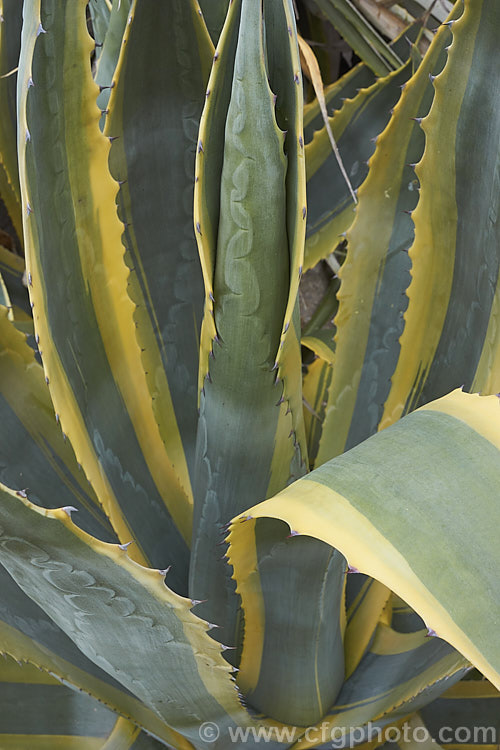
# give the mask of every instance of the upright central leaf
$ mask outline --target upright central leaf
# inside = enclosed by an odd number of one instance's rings
[[[344,675],[340,606],[345,565],[342,555],[315,540],[301,540],[300,549],[308,564],[299,570],[281,526],[271,534],[249,536],[240,557],[246,576],[238,578],[236,590],[244,605],[244,627],[237,628],[237,598],[221,545],[223,525],[258,498],[269,497],[305,472],[306,451],[302,418],[300,336],[296,297],[302,262],[306,218],[301,76],[291,0],[241,0],[232,3],[216,54],[201,123],[196,170],[195,224],[206,287],[206,311],[202,334],[200,369],[201,390],[195,486],[194,530],[190,573],[191,597],[205,601],[196,612],[223,627],[217,632],[222,643],[241,646],[238,683],[251,705],[280,721],[308,724],[319,719],[334,702]],[[304,644],[303,632],[315,632],[315,637]]]
[[[262,19],[259,4],[245,1],[243,7],[230,103],[226,120],[224,158],[221,182],[221,205],[226,209],[220,214],[214,284],[216,326],[225,352],[229,353],[227,364],[231,369],[234,381],[239,382],[245,391],[255,390],[255,381],[246,379],[247,367],[264,369],[266,380],[272,381],[271,371],[278,346],[288,289],[289,264],[286,225],[286,204],[285,193],[286,159],[283,150],[284,133],[279,129],[274,115],[273,96],[268,83],[264,65],[261,32]],[[234,400],[239,401],[239,390],[232,393]]]
[[[302,420],[300,412],[300,353],[295,326],[290,320],[295,298],[291,298],[291,274],[298,276],[298,253],[289,230],[289,207],[287,197],[287,172],[290,167],[295,173],[293,195],[298,195],[297,183],[305,178],[296,169],[296,145],[291,138],[285,142],[285,133],[277,123],[274,97],[268,81],[268,68],[279,69],[264,49],[262,2],[243,0],[232,5],[214,63],[198,145],[196,212],[195,222],[204,267],[208,309],[203,329],[201,366],[204,383],[200,401],[191,582],[192,597],[209,600],[203,615],[215,622],[224,623],[223,607],[230,585],[228,568],[220,560],[220,531],[223,524],[257,498],[265,498],[302,473],[303,464],[296,429],[302,441]],[[279,3],[286,40],[278,25],[266,25],[267,45],[280,44],[277,56],[285,59],[283,85],[298,89],[298,72],[291,67],[290,44],[283,4]],[[281,126],[296,117],[297,101],[285,95]],[[294,206],[294,223],[304,222],[298,207]],[[285,333],[294,339],[291,346],[280,340]],[[234,621],[222,636],[231,640]],[[284,368],[291,374],[285,378]]]

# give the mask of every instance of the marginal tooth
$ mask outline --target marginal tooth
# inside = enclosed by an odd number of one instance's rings
[[[126,551],[131,544],[133,544],[133,541],[129,541],[129,542],[121,544],[118,544],[118,546],[121,550]]]
[[[73,506],[65,506],[60,509],[62,510],[67,514],[70,519],[71,517],[72,512],[78,512],[78,509]]]

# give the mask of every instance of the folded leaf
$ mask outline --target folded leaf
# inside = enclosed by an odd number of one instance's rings
[[[280,518],[297,533],[315,537],[338,548],[353,567],[379,580],[405,599],[431,629],[455,647],[495,684],[500,687],[500,647],[494,634],[498,617],[500,549],[496,541],[499,507],[490,501],[495,497],[500,479],[500,407],[497,397],[478,397],[457,391],[417,411],[348,452],[325,464],[272,499],[250,509],[233,521],[228,541],[237,549],[241,538],[261,518]],[[235,575],[238,580],[239,570],[235,564]]]

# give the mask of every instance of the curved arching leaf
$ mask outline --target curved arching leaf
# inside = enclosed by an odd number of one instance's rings
[[[163,726],[162,738],[174,730],[173,743],[178,745],[177,732],[198,748],[226,748],[234,745],[236,727],[268,731],[273,739],[269,745],[273,750],[292,743],[281,740],[275,733],[283,726],[273,721],[251,715],[241,703],[232,674],[233,669],[223,658],[224,646],[214,641],[208,632],[213,626],[197,617],[191,610],[196,603],[173,592],[163,583],[166,572],[143,567],[130,559],[123,548],[99,541],[76,527],[65,510],[44,510],[0,486],[0,563],[30,600],[38,605],[68,637],[70,647],[77,646],[84,661],[88,659],[110,676],[112,684],[117,682],[154,714]],[[203,722],[210,722],[218,728],[219,736],[199,731]],[[260,739],[249,734],[248,747],[255,748]]]
[[[136,304],[134,316],[142,352],[142,361],[153,400],[153,408],[169,458],[186,493],[190,496],[197,428],[197,383],[200,331],[204,292],[192,215],[195,158],[198,128],[214,50],[194,0],[177,0],[159,5],[153,0],[133,3],[113,84],[105,132],[111,138],[110,169],[120,186],[117,198],[120,217],[126,226],[122,239],[127,250],[126,262],[133,271],[129,278],[129,293]],[[183,522],[187,532],[191,533],[191,516]]]
[[[180,750],[189,750],[189,745],[156,715],[126,690],[106,672],[87,659],[47,614],[18,587],[4,567],[0,565],[0,582],[2,593],[0,605],[0,654],[10,656],[18,662],[31,664],[55,678],[61,683],[90,696],[118,714],[123,716]]]
[[[259,519],[283,519],[296,534],[311,536],[333,545],[343,553],[352,567],[379,580],[400,596],[422,617],[428,627],[455,647],[495,684],[500,687],[500,647],[495,634],[498,615],[500,550],[496,537],[500,506],[494,502],[500,478],[500,406],[497,396],[483,397],[455,392],[422,408],[348,452],[323,465],[273,498],[247,511],[232,522],[228,539],[237,551],[243,537],[247,537]],[[234,557],[235,577],[239,580],[240,569]]]
[[[403,315],[409,303],[405,293],[411,279],[408,251],[413,239],[413,225],[411,214],[417,203],[419,184],[412,165],[420,159],[424,148],[424,136],[418,120],[429,112],[434,92],[431,77],[441,71],[446,61],[446,48],[451,39],[451,32],[446,24],[439,30],[416,73],[406,84],[386,128],[377,139],[375,151],[369,162],[368,176],[359,189],[355,218],[347,234],[347,257],[339,272],[341,283],[338,295],[339,307],[335,320],[336,364],[328,396],[325,421],[317,459],[319,464],[351,448],[377,431],[390,388],[390,379],[396,367],[400,350],[399,341],[404,325]],[[455,15],[462,11],[458,6]]]
[[[77,524],[93,535],[110,542],[117,541],[114,532],[82,470],[78,465],[71,447],[66,440],[56,420],[42,368],[35,360],[34,352],[26,342],[26,338],[7,317],[6,312],[0,309],[0,481],[12,489],[23,492],[31,501],[44,507],[54,507],[53,503],[56,497],[59,506],[74,506],[78,511]]]
[[[86,1],[70,0],[59,8],[52,0],[40,0],[25,7],[19,82],[19,145],[28,281],[39,347],[54,406],[75,453],[122,542],[135,541],[133,556],[163,566],[175,561],[171,584],[181,591],[186,591],[189,548],[191,502],[169,460],[157,425],[136,332],[133,303],[127,293],[128,270],[123,259],[121,237],[123,226],[116,215],[115,200],[118,187],[108,172],[109,141],[98,131],[97,86],[93,81],[88,60],[93,47],[86,25]]]
[[[343,233],[348,229],[354,218],[354,203],[331,148],[327,131],[323,128],[315,133],[312,139],[306,146],[308,215],[304,267],[306,271],[334,251]],[[400,97],[401,87],[411,77],[411,63],[409,62],[399,69],[361,90],[351,99],[346,100],[340,110],[336,111],[330,119],[330,126],[352,185],[356,189],[363,183],[368,171],[367,161],[374,151],[376,138],[384,129],[390,118],[390,112]]]
[[[451,25],[453,37],[446,66],[434,82],[435,94],[431,111],[422,123],[426,139],[424,155],[416,170],[420,185],[420,199],[413,215],[415,239],[410,251],[412,278],[408,291],[409,302],[401,344],[401,351],[381,425],[386,426],[406,412],[459,386],[485,393],[499,392],[500,330],[497,323],[500,300],[500,223],[498,219],[500,188],[500,84],[496,71],[500,63],[500,51],[494,31],[500,21],[500,6],[492,0],[466,0],[463,15]]]

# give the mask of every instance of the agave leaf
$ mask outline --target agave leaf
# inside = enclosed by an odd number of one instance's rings
[[[340,235],[348,229],[354,218],[354,206],[350,193],[332,152],[327,132],[324,128],[315,133],[311,142],[305,147],[307,172],[307,193],[309,209],[304,267],[306,271],[334,251],[340,239]],[[352,184],[355,190],[364,180],[368,171],[367,161],[375,149],[374,140],[385,127],[390,117],[390,111],[395,105],[401,93],[401,87],[411,75],[411,62],[359,92],[353,99],[346,100],[340,110],[334,113],[329,122],[343,162]]]
[[[106,35],[109,25],[113,0],[90,0],[88,4],[89,11],[92,27],[93,34],[96,43],[95,52],[95,56],[96,62],[98,62],[104,43]]]
[[[235,597],[231,598],[227,567],[219,558],[223,552],[218,545],[221,528],[232,516],[236,507],[241,511],[259,497],[268,496],[304,471],[305,443],[302,414],[298,309],[296,303],[305,225],[305,182],[301,114],[300,67],[290,0],[264,4],[267,50],[263,47],[261,4],[237,1],[232,4],[216,55],[200,129],[195,196],[195,219],[206,288],[206,309],[201,338],[200,380],[202,385],[195,490],[195,513],[191,570],[191,596],[210,602],[199,610],[208,620],[227,624],[223,636],[227,643],[234,639]],[[276,110],[267,75],[276,93]]]
[[[370,67],[377,76],[383,76],[401,66],[402,61],[350,0],[315,0],[315,4],[338,31],[361,59]]]
[[[104,126],[113,79],[130,10],[131,0],[115,0],[111,9],[107,30],[97,63],[94,77],[101,90],[96,102],[102,111],[101,124],[102,129]]]
[[[23,258],[15,254],[6,248],[0,245],[0,272],[4,280],[13,308],[14,318],[17,320],[31,320],[31,309],[30,309],[28,292],[23,280],[25,273],[25,264]]]
[[[98,91],[87,62],[93,46],[87,31],[84,0],[71,0],[56,12],[52,0],[42,0],[27,5],[24,21],[19,81],[20,159],[29,288],[43,363],[56,411],[87,476],[124,544],[134,538],[133,556],[163,567],[175,559],[171,585],[185,591],[188,566],[191,502],[169,462],[156,422],[133,317],[135,306],[127,293],[128,270],[123,259],[122,226],[115,212],[116,184],[107,171],[109,144],[96,126],[99,112],[95,103]]]
[[[26,342],[26,338],[9,320],[5,311],[0,310],[0,481],[15,490],[29,495],[31,501],[46,507],[54,507],[54,498],[58,499],[59,506],[74,506],[78,511],[77,523],[91,533],[106,541],[117,541],[114,532],[85,476],[78,465],[70,444],[66,441],[56,420],[41,366],[35,361],[34,352]]]
[[[339,306],[335,320],[336,364],[328,396],[325,421],[317,458],[318,465],[358,444],[376,431],[382,417],[384,403],[390,389],[390,378],[397,364],[399,352],[399,339],[403,329],[403,315],[408,303],[405,291],[410,282],[410,262],[408,251],[413,239],[413,223],[410,215],[418,201],[418,185],[412,165],[420,159],[424,148],[424,136],[417,121],[429,111],[434,93],[430,76],[441,72],[446,60],[446,48],[452,38],[448,26],[442,26],[416,73],[406,84],[387,127],[377,140],[375,152],[370,160],[368,176],[360,188],[355,220],[347,233],[347,257],[339,272],[341,286],[338,294]]]
[[[327,107],[332,115],[335,110],[340,109],[344,100],[354,98],[360,89],[369,87],[375,82],[376,76],[365,63],[360,62],[334,82],[325,87],[324,91]],[[418,40],[422,32],[422,24],[416,22],[407,27],[390,45],[398,57],[404,62],[408,61],[411,45]],[[304,105],[304,133],[306,144],[311,140],[314,130],[323,128],[323,123],[318,100],[314,100]]]
[[[425,153],[416,171],[421,185],[420,200],[412,218],[415,224],[415,240],[410,251],[412,279],[408,292],[409,302],[401,344],[401,351],[381,425],[385,426],[404,413],[463,384],[466,389],[490,393],[499,391],[500,330],[497,323],[500,302],[498,278],[500,267],[500,224],[497,220],[499,197],[500,85],[496,71],[500,62],[500,53],[493,30],[500,21],[500,6],[490,0],[475,2],[466,1],[462,17],[452,24],[453,40],[444,70],[436,79],[433,106],[422,124],[426,138]]]
[[[0,15],[2,19],[0,26],[0,101],[2,113],[0,120],[0,196],[5,205],[18,238],[22,243],[22,216],[18,169],[16,139],[16,94],[17,70],[20,48],[22,17],[22,4],[16,0],[1,0],[0,5]]]
[[[499,403],[497,397],[482,397],[455,392],[419,410],[343,455],[325,464],[272,499],[252,508],[233,521],[228,541],[238,549],[240,536],[248,534],[258,518],[280,518],[296,532],[320,539],[339,549],[353,567],[379,580],[405,599],[430,628],[456,648],[496,685],[500,685],[500,654],[498,641],[493,635],[498,613],[495,607],[499,597],[497,570],[500,563],[500,549],[496,541],[497,509],[492,502],[500,477]],[[235,564],[235,577],[239,581],[239,567]],[[445,542],[442,531],[444,524],[447,530]]]
[[[341,108],[344,100],[354,98],[360,89],[369,87],[375,82],[376,78],[372,71],[363,63],[358,63],[336,81],[324,87],[325,102],[330,113],[332,116],[334,111]],[[324,125],[318,101],[315,97],[311,102],[304,104],[304,135],[306,144],[312,140],[314,132],[321,129]]]
[[[327,395],[333,372],[331,364],[322,359],[319,355],[308,367],[303,381],[304,417],[309,460],[311,467],[316,457],[322,430],[327,400]]]
[[[2,712],[0,716],[0,744],[6,750],[23,750],[28,747],[34,750],[157,750],[166,744],[152,738],[131,722],[120,717],[100,703],[80,691],[75,691],[64,685],[46,671],[30,663],[19,660],[15,661],[4,656],[0,664],[0,697],[2,704]],[[193,746],[172,732],[168,738],[169,746],[183,750],[187,750]]]
[[[305,750],[312,747],[331,747],[332,739],[342,747],[351,747],[360,742],[368,742],[377,730],[397,723],[444,691],[447,687],[460,679],[469,668],[468,662],[443,641],[427,638],[424,632],[413,634],[398,634],[382,623],[377,629],[369,651],[353,674],[346,682],[335,705],[315,728],[310,730],[294,746],[294,750]],[[383,691],[380,682],[382,673],[385,677]],[[318,742],[319,737],[331,742]],[[360,737],[360,730],[364,730],[364,737]]]
[[[391,607],[392,611],[391,622],[391,627],[399,632],[414,632],[420,630],[425,627],[425,625],[417,613],[404,601],[399,597],[393,593],[391,597]]]
[[[324,90],[328,110],[332,113],[330,124],[352,184],[356,190],[362,183],[368,171],[368,159],[373,154],[375,140],[389,120],[390,111],[399,98],[400,88],[411,75],[412,66],[408,64],[398,73],[376,82],[373,73],[363,64],[359,64],[339,80]],[[322,125],[319,105],[316,101],[305,107],[304,118],[306,125],[306,161],[308,177],[308,192],[309,208],[304,266],[307,270],[334,251],[342,234],[348,229],[354,218],[354,203],[332,155],[327,132]],[[394,49],[407,62],[423,29],[418,22],[410,26],[402,36],[393,42]],[[313,128],[319,129],[315,141],[312,132]]]
[[[431,736],[442,743],[445,747],[457,742],[457,737],[464,737],[467,731],[469,735],[469,743],[470,748],[493,745],[497,742],[500,725],[500,693],[489,681],[472,679],[462,681],[450,688],[439,698],[420,710],[420,715]]]
[[[159,5],[153,0],[145,0],[132,6],[110,101],[106,132],[113,140],[110,156],[111,171],[120,183],[118,202],[120,216],[127,226],[123,237],[127,250],[126,262],[135,270],[129,280],[129,292],[137,305],[134,316],[156,417],[170,459],[187,491],[191,492],[189,471],[193,470],[197,420],[197,378],[199,341],[204,292],[192,217],[192,203],[198,123],[205,98],[206,85],[213,55],[213,48],[195,2],[184,0]]]
[[[29,664],[18,664],[10,659],[2,659],[0,663],[0,697],[2,708],[0,715],[0,745],[11,750],[19,750],[28,747],[38,750],[42,748],[77,750],[100,750],[117,721],[117,717],[103,706],[85,695],[60,684],[56,679]]]
[[[369,648],[384,611],[390,601],[391,593],[389,589],[379,582],[367,576],[352,571],[347,577],[346,586],[346,623],[344,639],[345,661],[345,670],[347,679],[352,675]]]
[[[311,725],[325,715],[338,696],[344,680],[344,658],[343,645],[344,619],[342,613],[345,561],[340,553],[315,539],[302,537],[298,540],[285,524],[278,521],[248,526],[248,534],[241,538],[237,549],[230,548],[228,554],[229,563],[235,568],[238,593],[241,597],[245,615],[245,627],[238,681],[251,705],[263,713],[269,713],[280,721],[301,726]],[[314,633],[314,637],[304,638],[304,633]]]
[[[217,45],[220,35],[227,13],[229,5],[229,0],[200,0],[200,4],[207,28],[214,45]]]
[[[100,542],[76,527],[64,510],[44,510],[1,486],[0,491],[0,562],[27,596],[44,610],[86,657],[138,699],[163,722],[163,737],[170,726],[198,747],[231,747],[230,729],[250,727],[268,729],[280,727],[271,721],[253,719],[240,702],[231,675],[232,669],[222,656],[224,648],[207,634],[212,626],[192,614],[193,602],[174,593],[163,584],[165,572],[142,567],[130,559],[120,546]],[[198,730],[205,720],[215,723],[220,730],[220,743],[204,742]],[[255,747],[250,737],[249,746]]]
[[[29,662],[66,685],[90,695],[111,710],[129,718],[155,736],[175,746],[178,741],[183,739],[104,671],[84,656],[72,642],[40,608],[22,592],[4,568],[0,565],[0,580],[3,600],[0,605],[0,654],[12,656],[17,662]],[[183,743],[180,750],[186,750],[190,743]]]
[[[400,750],[430,750],[440,750],[440,746],[432,737],[419,714],[415,713],[405,721],[400,730],[400,734],[396,735],[395,731],[388,730],[388,741],[380,745],[383,750],[398,748]]]

